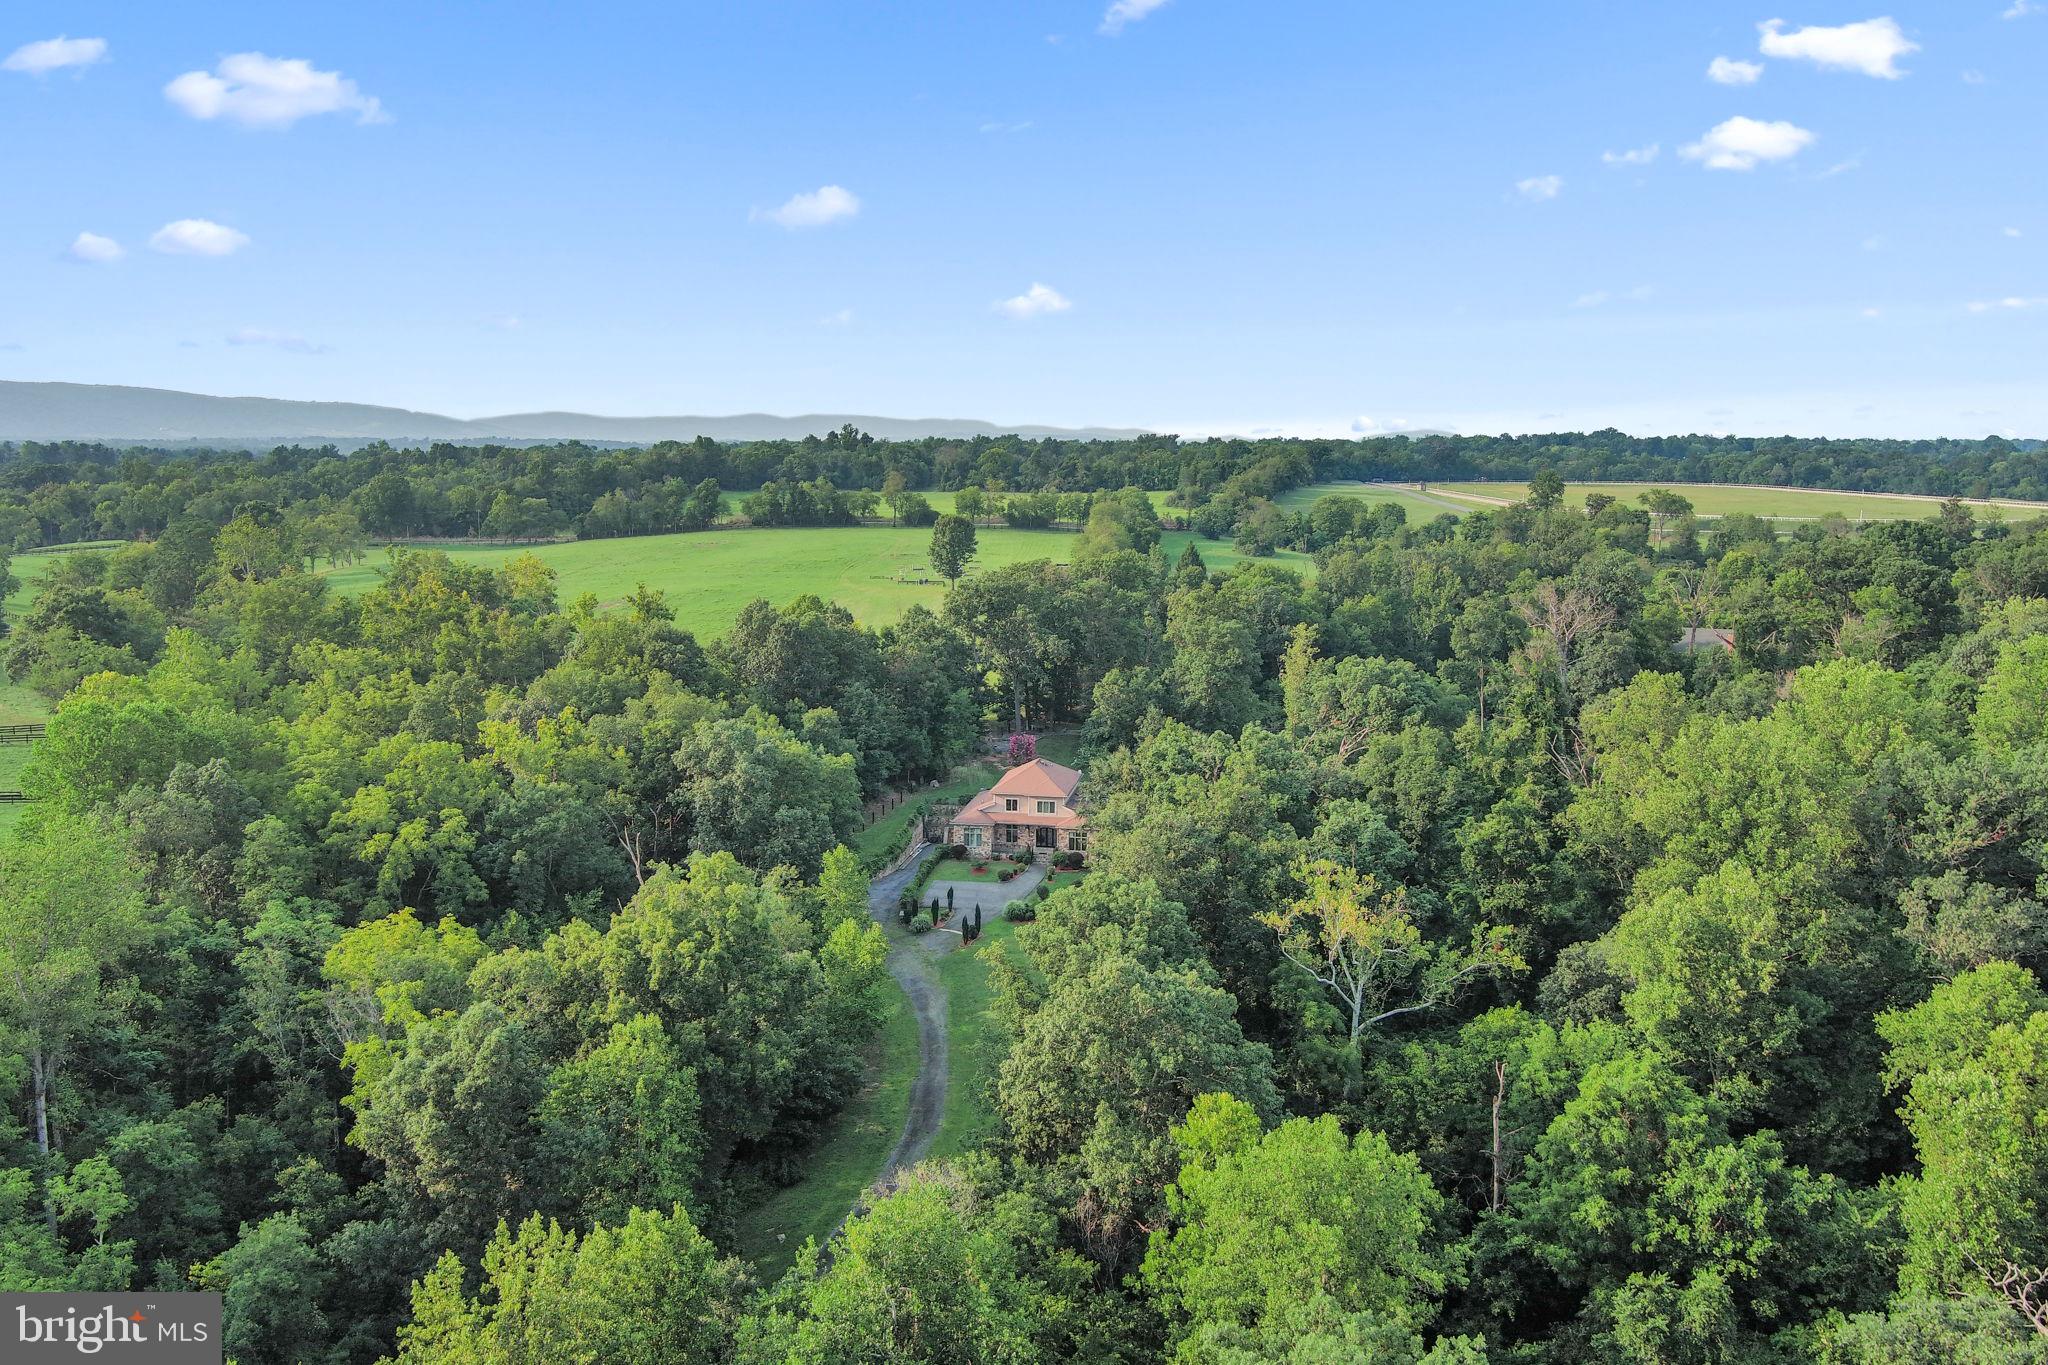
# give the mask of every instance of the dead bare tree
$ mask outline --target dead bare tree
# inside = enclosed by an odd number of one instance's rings
[[[2027,1320],[2039,1336],[2048,1337],[2048,1268],[2023,1266],[2011,1261],[2003,1261],[1995,1271],[1979,1263],[1973,1256],[1970,1261],[1998,1297]]]
[[[1616,619],[1615,609],[1589,589],[1577,586],[1561,589],[1555,582],[1545,582],[1527,599],[1516,605],[1519,613],[1535,632],[1529,647],[1536,658],[1546,651],[1566,701],[1570,698],[1571,667],[1580,641],[1612,626]]]

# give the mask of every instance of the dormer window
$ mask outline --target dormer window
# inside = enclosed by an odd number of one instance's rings
[[[1053,813],[1055,808],[1055,803],[1050,800],[1038,800],[1036,803],[1036,813],[1043,815],[1049,815]]]
[[[1019,810],[1019,800],[1016,798],[1004,798],[1004,810],[1007,812],[1015,812]]]

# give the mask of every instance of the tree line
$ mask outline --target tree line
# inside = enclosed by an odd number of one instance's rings
[[[1250,521],[1255,543],[1286,540],[1259,505],[1286,491],[1323,480],[1527,480],[1546,473],[1573,480],[1752,483],[1948,496],[2048,499],[2048,454],[2039,443],[2001,439],[1908,441],[1709,437],[1631,437],[1615,431],[1550,435],[1377,437],[1354,440],[1145,438],[1095,441],[993,437],[880,441],[851,429],[798,441],[722,443],[708,439],[606,449],[577,442],[526,446],[432,444],[424,447],[279,447],[266,452],[111,447],[92,443],[0,443],[0,545],[16,551],[82,541],[160,537],[178,520],[221,527],[245,511],[352,518],[363,534],[381,539],[609,537],[702,529],[720,519],[720,490],[751,492],[743,514],[761,525],[843,525],[875,516],[883,504],[898,524],[928,525],[934,514],[917,489],[994,499],[987,514],[961,509],[969,518],[1033,529],[1084,522],[1074,497],[1131,487],[1170,492],[1169,505],[1213,533],[1232,534]]]

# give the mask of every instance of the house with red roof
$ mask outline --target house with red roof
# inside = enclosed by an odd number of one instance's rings
[[[1086,850],[1086,821],[1074,802],[1081,775],[1075,770],[1040,758],[1010,768],[995,784],[965,803],[947,824],[948,842],[964,845],[973,856],[1002,856],[1028,849],[1035,854]]]

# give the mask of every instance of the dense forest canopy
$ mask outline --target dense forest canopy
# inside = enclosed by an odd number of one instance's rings
[[[158,536],[181,516],[221,525],[247,506],[349,517],[373,537],[615,535],[699,529],[717,516],[704,491],[815,488],[885,493],[893,480],[904,489],[1086,493],[1130,487],[1175,491],[1188,510],[1214,500],[1233,527],[1249,502],[1318,480],[1525,480],[1545,470],[1573,480],[1767,484],[1947,496],[2048,499],[2048,453],[2039,442],[1631,436],[1615,431],[1527,436],[1183,441],[1170,436],[1112,441],[1000,438],[881,441],[849,428],[827,437],[724,445],[709,438],[644,447],[437,445],[400,449],[377,443],[345,454],[332,448],[281,447],[269,452],[127,449],[84,443],[0,443],[0,546],[19,550],[86,540]],[[761,504],[762,524],[832,524],[875,512],[786,492]]]
[[[240,1361],[1141,1362],[2039,1362],[2048,1359],[2048,523],[1979,523],[1964,506],[1868,529],[1567,506],[1549,477],[1519,506],[1413,528],[1394,515],[1308,514],[1313,577],[1266,560],[1212,573],[1195,546],[1169,562],[1141,485],[1257,497],[1315,477],[1521,475],[1592,465],[1605,477],[1759,477],[1758,459],[1804,483],[2033,494],[2040,456],[1997,443],[1486,441],[1243,444],[865,443],[857,437],[778,448],[280,453],[254,459],[24,448],[0,469],[17,534],[138,538],[54,565],[9,637],[6,666],[56,702],[22,781],[35,802],[0,850],[0,1284],[7,1288],[210,1288],[225,1296],[228,1352]],[[1090,873],[1041,902],[996,976],[985,1143],[910,1172],[784,1275],[764,1280],[732,1254],[740,1230],[845,1102],[891,990],[853,836],[865,797],[939,776],[1017,717],[1084,725]],[[489,571],[401,549],[374,591],[346,599],[274,532],[284,517],[393,515],[417,533],[500,492],[575,518],[612,493],[819,481],[882,489],[892,468],[912,482],[1105,492],[1045,559],[960,577],[942,605],[875,630],[818,598],[752,605],[722,638],[692,639],[659,594],[567,602],[533,555]]]

